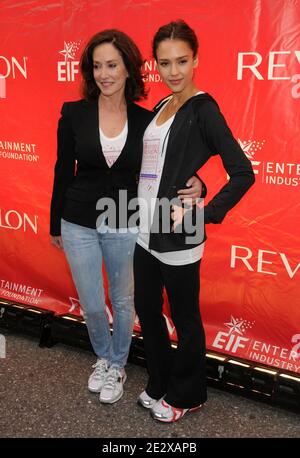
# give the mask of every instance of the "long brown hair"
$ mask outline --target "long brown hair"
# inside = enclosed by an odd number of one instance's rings
[[[110,43],[118,50],[121,55],[129,76],[126,81],[125,92],[126,103],[130,103],[145,98],[147,94],[145,88],[142,71],[143,60],[140,52],[137,46],[131,38],[126,34],[116,29],[107,29],[96,34],[89,40],[82,54],[80,62],[80,67],[83,79],[82,84],[82,93],[84,98],[88,100],[97,99],[100,93],[100,91],[94,79],[93,72],[93,52],[96,47],[104,43]]]

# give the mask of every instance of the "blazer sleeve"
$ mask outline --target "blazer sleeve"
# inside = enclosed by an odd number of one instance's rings
[[[224,167],[230,178],[229,180],[209,202],[204,208],[204,219],[205,223],[221,223],[228,211],[236,205],[247,191],[254,183],[255,179],[251,163],[245,155],[243,151],[234,137],[217,105],[213,102],[208,101],[202,108],[200,116],[203,133],[207,145],[212,154],[219,154],[222,160]]]
[[[57,135],[57,158],[54,170],[54,179],[50,213],[50,235],[57,236],[61,235],[61,219],[65,194],[75,175],[75,143],[69,111],[69,103],[64,103],[61,110],[61,117],[58,122]]]

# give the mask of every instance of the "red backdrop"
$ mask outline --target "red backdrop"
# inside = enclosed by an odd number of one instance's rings
[[[208,236],[201,274],[201,308],[206,330],[208,349],[226,353],[300,374],[299,213],[299,186],[300,170],[299,155],[300,41],[300,2],[296,0],[196,0],[192,1],[148,0],[57,1],[41,1],[21,2],[3,0],[1,4],[0,27],[0,225],[0,297],[52,310],[58,313],[79,313],[79,303],[65,257],[49,243],[49,210],[56,153],[56,126],[63,101],[79,99],[78,63],[81,52],[90,35],[105,28],[119,28],[131,35],[143,52],[151,92],[145,106],[152,107],[165,93],[151,57],[151,37],[159,25],[182,17],[196,30],[200,41],[199,65],[196,76],[198,87],[216,98],[232,130],[255,169],[256,183],[220,226],[207,226]],[[208,199],[219,189],[227,178],[219,159],[210,160],[201,173],[209,188]],[[171,321],[167,318],[171,336],[175,337]]]

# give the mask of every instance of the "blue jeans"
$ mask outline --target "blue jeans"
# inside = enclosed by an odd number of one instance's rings
[[[133,257],[137,234],[127,229],[113,229],[103,226],[98,230],[85,227],[62,220],[62,227],[61,231],[64,249],[71,269],[72,275],[79,297],[92,346],[98,358],[106,358],[110,364],[123,368],[126,363],[130,347],[134,322],[134,294],[133,271]],[[109,289],[109,295],[113,310],[113,333],[111,337],[109,323],[105,310],[106,306],[102,270],[102,263],[103,259],[108,277]]]

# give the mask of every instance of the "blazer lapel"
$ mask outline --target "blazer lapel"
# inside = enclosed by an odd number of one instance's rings
[[[82,120],[82,127],[84,131],[87,143],[89,147],[92,158],[95,163],[102,166],[105,165],[108,169],[108,166],[104,157],[100,140],[99,123],[98,100],[91,101],[86,101],[84,112]]]

